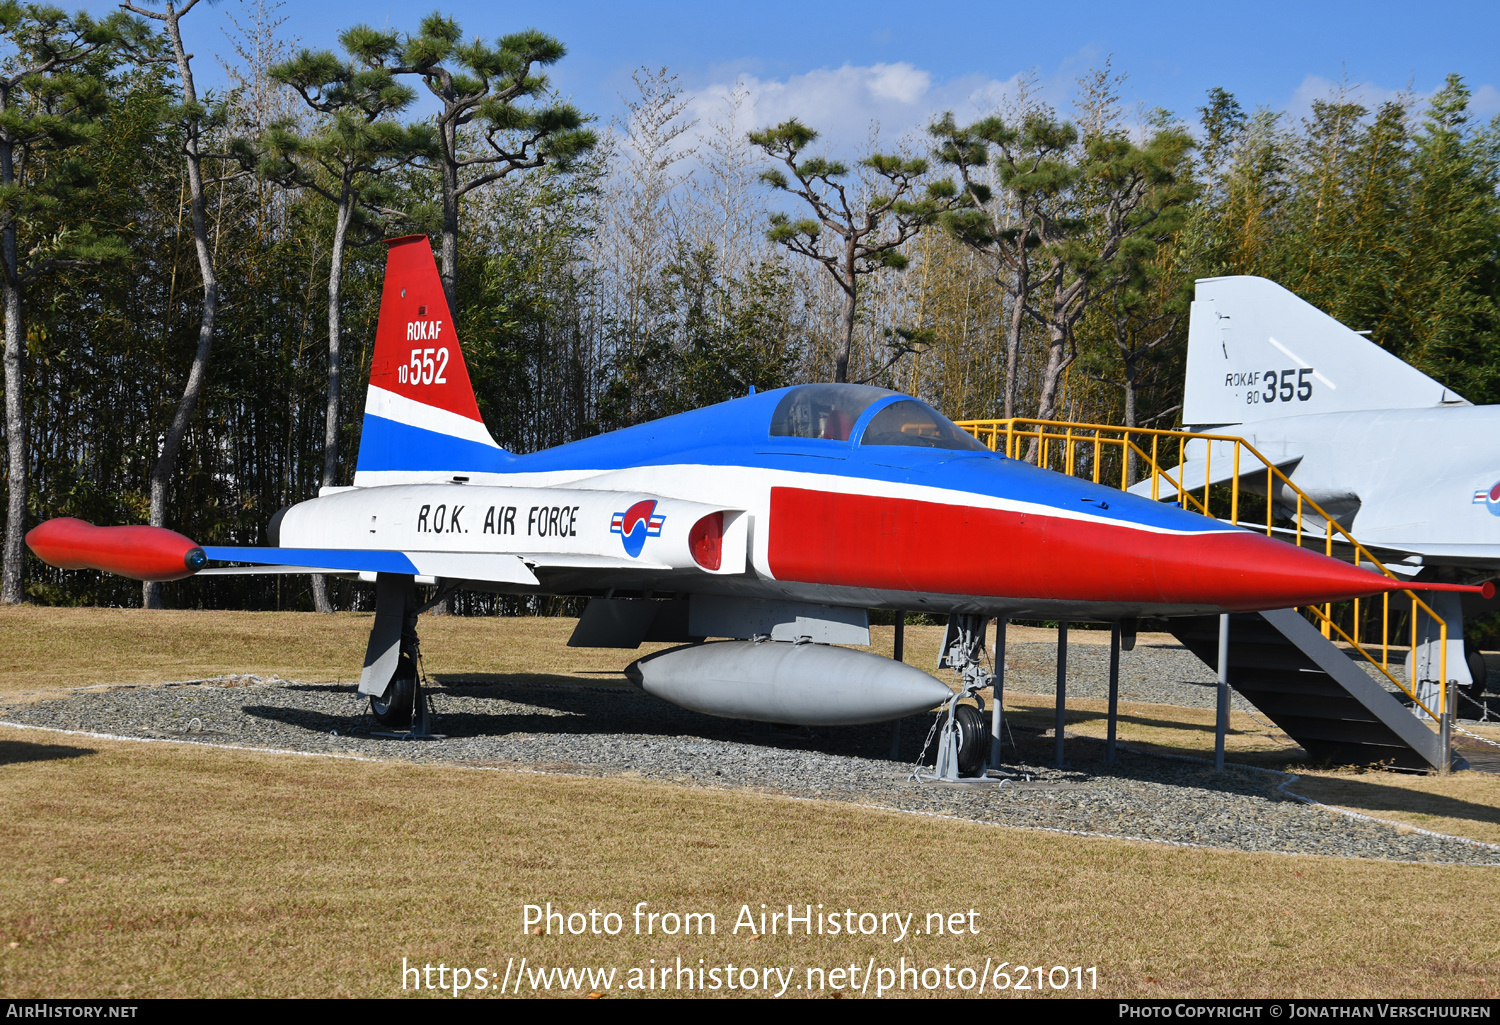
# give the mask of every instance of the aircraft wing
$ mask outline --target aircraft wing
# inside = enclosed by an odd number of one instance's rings
[[[205,545],[203,551],[210,561],[238,563],[243,565],[211,567],[198,571],[198,575],[283,574],[308,573],[349,574],[382,572],[497,582],[539,585],[533,569],[672,570],[669,564],[645,559],[571,553],[510,554],[328,549],[250,548]]]
[[[1477,543],[1423,543],[1410,544],[1398,543],[1378,543],[1365,545],[1383,558],[1385,553],[1391,553],[1393,557],[1402,558],[1427,566],[1450,566],[1479,569],[1500,569],[1500,545]]]
[[[205,556],[211,561],[249,564],[241,567],[212,567],[198,572],[214,574],[273,573],[392,573],[535,585],[540,583],[522,558],[513,554],[259,547],[202,546]]]
[[[1228,483],[1237,476],[1243,478],[1258,472],[1264,474],[1267,466],[1247,450],[1241,450],[1238,467],[1235,462],[1233,442],[1203,440],[1189,441],[1180,455],[1184,457],[1178,465],[1165,472],[1156,482],[1156,498],[1169,499],[1176,496],[1179,484],[1191,491],[1205,486]],[[1272,464],[1285,472],[1302,458],[1302,453],[1282,445],[1283,452],[1265,454]],[[1149,477],[1129,488],[1131,493],[1145,497],[1152,497],[1153,480]],[[1159,454],[1163,462],[1170,458],[1170,450]]]

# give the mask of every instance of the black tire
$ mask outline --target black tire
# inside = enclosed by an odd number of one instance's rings
[[[1466,661],[1473,683],[1466,689],[1467,695],[1477,702],[1482,702],[1487,682],[1487,667],[1482,653],[1475,642],[1465,639],[1465,651]]]
[[[387,687],[385,693],[378,697],[371,697],[370,702],[372,714],[381,725],[394,730],[409,729],[412,722],[416,689],[416,664],[408,653],[402,651],[397,669]]]
[[[959,752],[958,759],[960,775],[967,777],[978,776],[983,769],[990,748],[991,736],[987,718],[973,705],[961,704],[956,708],[955,719],[959,733]]]

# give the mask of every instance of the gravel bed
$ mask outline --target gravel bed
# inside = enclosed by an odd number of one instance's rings
[[[114,734],[422,762],[556,771],[604,777],[625,775],[688,785],[833,800],[1017,826],[1105,834],[1237,850],[1334,855],[1420,862],[1500,864],[1500,849],[1352,818],[1301,803],[1277,791],[1285,776],[1252,770],[1216,772],[1203,763],[1127,753],[1114,766],[1103,763],[1101,742],[1069,738],[1069,768],[1049,768],[1054,741],[1049,732],[1016,727],[1004,748],[1009,778],[1002,784],[920,784],[909,779],[933,716],[912,717],[901,725],[901,760],[890,759],[890,725],[806,731],[771,730],[685,711],[629,689],[539,678],[496,684],[446,681],[432,691],[441,740],[409,741],[372,737],[379,728],[351,685],[313,685],[248,677],[216,683],[78,691],[66,698],[0,706],[0,719],[31,725]],[[1168,651],[1129,659],[1131,700],[1202,704],[1201,671],[1150,669]],[[1090,695],[1095,652],[1080,648],[1070,662],[1069,694]],[[1011,689],[1033,689],[1021,683],[1026,645],[1016,645]]]
[[[1120,653],[1120,700],[1203,708],[1217,707],[1217,673],[1184,646],[1168,643],[1140,643],[1134,650]],[[1008,644],[1005,679],[1006,691],[1055,695],[1056,642],[1025,642]],[[1109,645],[1075,643],[1076,633],[1069,638],[1066,694],[1070,697],[1108,699]],[[1457,712],[1460,721],[1476,721],[1486,710],[1465,696],[1460,696]],[[1410,701],[1376,668],[1359,662],[1379,685],[1408,705]],[[1491,682],[1485,697],[1490,722],[1500,718],[1500,700]],[[1231,691],[1231,708],[1265,718],[1263,714],[1236,692]],[[1491,655],[1491,681],[1500,678],[1500,658]],[[1396,679],[1405,680],[1404,665],[1391,666]]]
[[[1173,644],[1140,644],[1133,650],[1120,655],[1120,700],[1213,709],[1217,701],[1217,673],[1185,647]],[[1054,696],[1055,692],[1057,651],[1055,642],[1026,642],[1007,645],[1005,680],[1006,691]],[[1076,643],[1069,637],[1066,691],[1068,697],[1108,699],[1109,645]],[[1242,711],[1256,711],[1241,695],[1231,692],[1232,708]]]

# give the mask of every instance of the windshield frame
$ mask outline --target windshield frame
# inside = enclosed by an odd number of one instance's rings
[[[820,450],[834,445],[844,449],[853,449],[872,410],[889,404],[891,400],[905,397],[890,390],[867,385],[839,384],[827,382],[816,382],[808,384],[793,386],[777,403],[766,426],[768,443],[776,447],[788,446],[799,449],[809,445]],[[877,393],[851,421],[847,437],[843,438],[814,437],[791,433],[776,433],[778,417],[795,395],[804,394],[815,389],[845,389]]]
[[[865,444],[865,433],[871,422],[883,411],[900,402],[915,402],[930,410],[942,420],[964,435],[974,438],[934,406],[914,396],[896,393],[885,400],[871,405],[860,418],[851,434],[855,448],[871,453],[883,452],[888,454],[897,452],[906,453],[921,452],[937,454],[947,458],[963,455],[996,455],[975,437],[975,448],[952,448],[922,445],[899,445]]]

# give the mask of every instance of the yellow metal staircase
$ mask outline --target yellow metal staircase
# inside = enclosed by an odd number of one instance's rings
[[[1452,707],[1447,665],[1448,626],[1413,588],[1375,599],[1307,607],[1298,615],[1288,610],[1236,617],[1231,627],[1229,682],[1317,758],[1343,762],[1380,762],[1445,771],[1453,764],[1448,734]],[[1246,440],[1230,435],[1017,418],[957,422],[993,450],[1053,470],[1162,500],[1170,499],[1183,508],[1325,553],[1402,580]],[[1420,624],[1428,637],[1435,630],[1439,640],[1436,686],[1419,690],[1392,670],[1391,658],[1417,649]],[[1210,665],[1217,666],[1217,622],[1175,621],[1175,634]],[[1373,667],[1413,704],[1410,711],[1353,660],[1357,657]]]

